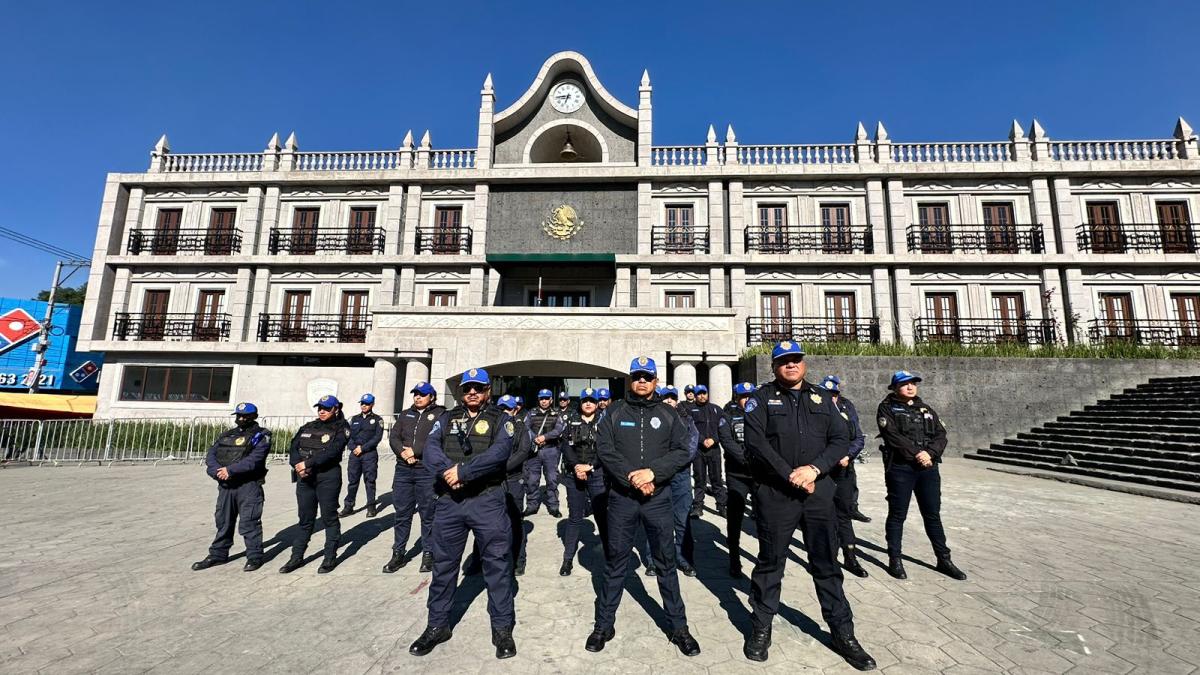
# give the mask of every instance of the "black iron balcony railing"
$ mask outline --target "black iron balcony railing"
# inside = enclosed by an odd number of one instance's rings
[[[382,230],[374,228],[359,229],[355,228],[329,229],[286,228],[271,228],[268,241],[268,250],[270,254],[312,255],[318,253],[336,253],[352,255],[367,255],[384,252],[385,234]]]
[[[435,227],[417,227],[415,235],[415,253],[450,254],[469,254],[471,250],[473,233],[471,227],[445,228]]]
[[[972,224],[950,224],[946,225],[910,225],[906,231],[908,252],[933,253],[978,252],[991,254],[1044,253],[1045,249],[1042,224],[1006,225]]]
[[[747,343],[752,344],[789,340],[801,342],[850,342],[876,344],[880,341],[879,319],[866,317],[844,318],[810,317],[748,317],[747,322]]]
[[[258,337],[259,342],[310,342],[333,343],[361,343],[366,341],[366,335],[372,324],[371,315],[309,314],[299,316],[262,313],[259,318]]]
[[[1180,347],[1200,347],[1200,321],[1192,321],[1175,319],[1161,320],[1131,319],[1094,319],[1088,323],[1089,340],[1094,343],[1126,342],[1139,345],[1154,345]]]
[[[820,225],[802,225],[775,227],[752,226],[745,229],[745,246],[747,252],[756,253],[784,254],[802,252],[812,252],[834,254],[873,253],[872,232],[870,226],[850,226],[840,227]]]
[[[210,255],[231,255],[241,251],[242,237],[240,231],[232,230],[181,229],[164,231],[146,230],[134,230],[130,232],[128,247],[129,254],[136,255],[146,252],[156,255],[175,255],[181,252],[198,252]]]
[[[119,341],[135,340],[146,341],[224,341],[229,339],[231,322],[228,314],[140,313],[116,313],[113,334],[113,339]]]
[[[651,249],[654,254],[662,253],[669,254],[706,254],[710,252],[709,228],[685,228],[662,226],[653,226],[651,234]]]
[[[1056,343],[1057,331],[1055,322],[1048,319],[1015,318],[1011,319],[981,318],[956,318],[952,319],[920,318],[914,321],[914,343],[921,344],[939,342],[949,342],[967,345],[992,345],[1010,343],[1030,345],[1049,345]]]
[[[1195,223],[1162,224],[1158,223],[1123,223],[1119,224],[1083,224],[1076,229],[1078,251],[1097,253],[1153,252],[1174,253],[1194,253],[1198,252],[1197,243],[1200,239],[1200,227]]]

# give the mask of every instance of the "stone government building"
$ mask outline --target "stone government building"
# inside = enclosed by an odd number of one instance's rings
[[[112,173],[106,181],[79,348],[107,353],[97,417],[223,415],[233,400],[256,400],[273,414],[306,415],[318,393],[333,392],[349,400],[372,390],[388,414],[415,381],[428,379],[445,394],[463,369],[483,365],[500,376],[618,377],[637,352],[670,364],[676,385],[707,379],[718,403],[728,399],[738,355],[748,344],[775,339],[977,343],[1128,340],[1167,345],[1200,344],[1200,231],[1191,214],[1200,212],[1200,152],[1193,129],[1180,117],[1171,139],[1054,142],[1035,119],[1027,131],[1014,121],[1007,141],[894,143],[881,122],[870,137],[861,122],[849,143],[742,145],[731,129],[696,146],[653,146],[652,86],[644,73],[636,108],[610,95],[578,52],[552,55],[517,100],[499,112],[490,74],[480,93],[478,144],[470,149],[434,149],[429,132],[388,151],[301,152],[294,133],[281,145],[276,134],[261,153],[177,154],[160,138],[146,173]]]

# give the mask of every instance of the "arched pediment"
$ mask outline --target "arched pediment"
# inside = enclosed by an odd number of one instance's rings
[[[493,118],[497,133],[506,131],[534,113],[547,94],[551,85],[562,75],[572,73],[581,76],[587,86],[596,96],[596,100],[606,113],[619,122],[636,129],[637,125],[637,111],[621,102],[606,90],[597,77],[590,63],[583,55],[573,51],[563,51],[549,57],[530,86],[518,100]]]

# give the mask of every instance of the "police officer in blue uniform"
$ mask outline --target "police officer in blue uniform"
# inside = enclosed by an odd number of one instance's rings
[[[775,379],[754,393],[746,404],[746,452],[755,478],[755,516],[760,545],[759,557],[752,574],[750,601],[753,614],[752,629],[744,645],[744,656],[753,661],[766,661],[771,640],[771,623],[778,610],[784,568],[794,532],[798,526],[803,530],[809,565],[823,617],[832,634],[832,649],[859,670],[873,670],[877,664],[855,639],[852,611],[843,591],[843,575],[835,559],[838,542],[834,498],[836,487],[827,475],[846,454],[849,442],[847,427],[828,394],[805,380],[804,352],[798,343],[784,340],[771,351]]]
[[[589,507],[595,518],[601,543],[606,541],[607,528],[606,515],[606,488],[603,470],[599,463],[596,452],[597,429],[601,415],[598,406],[598,395],[596,390],[590,387],[582,390],[579,395],[579,410],[567,415],[563,466],[568,509],[568,520],[564,533],[564,549],[560,575],[568,576],[572,573],[574,558],[578,549],[581,525],[586,517]]]
[[[360,413],[353,416],[349,421],[351,436],[348,446],[351,455],[349,459],[347,471],[347,491],[344,501],[344,509],[338,516],[349,517],[353,512],[360,477],[364,482],[367,501],[366,516],[370,518],[377,515],[376,502],[376,486],[379,462],[377,448],[383,437],[383,419],[372,411],[376,398],[370,393],[365,393],[360,400]]]
[[[506,414],[506,421],[512,421],[514,428],[512,453],[506,463],[505,474],[506,511],[509,517],[511,532],[511,554],[514,576],[521,576],[525,574],[526,556],[523,505],[525,497],[523,475],[524,464],[531,457],[533,443],[524,427],[524,422],[512,416],[517,406],[514,397],[506,395],[499,398],[496,406]],[[477,561],[482,560],[478,539],[475,539],[473,559]]]
[[[541,389],[537,395],[537,407],[529,411],[523,420],[533,443],[533,456],[526,462],[524,475],[525,479],[526,505],[524,511],[526,517],[536,514],[542,501],[540,485],[543,474],[546,480],[545,502],[549,513],[556,518],[561,518],[558,493],[560,456],[560,438],[566,429],[560,412],[552,406],[553,392],[548,389]]]
[[[587,651],[598,652],[615,636],[614,626],[639,521],[644,526],[651,539],[655,564],[659,571],[658,584],[671,631],[669,639],[686,656],[700,654],[700,647],[689,631],[675,567],[674,524],[671,508],[671,478],[688,465],[688,434],[680,416],[656,395],[657,369],[653,359],[641,356],[631,362],[629,389],[624,399],[611,405],[597,427],[597,453],[610,486],[608,497],[608,541],[605,574],[597,594],[594,630],[585,643]]]
[[[690,470],[678,472],[671,480],[671,496],[676,552],[676,567],[679,572],[689,577],[697,576],[694,564],[694,539],[690,518],[693,506],[692,474]],[[691,415],[685,412],[684,403],[679,401],[679,392],[674,386],[668,385],[661,388],[659,395],[665,403],[675,409],[688,432],[689,466],[693,466],[699,454],[699,433]],[[658,573],[651,556],[644,555],[650,549],[647,541],[646,548],[641,550],[647,562],[645,576],[654,576]]]
[[[408,563],[406,548],[411,530],[414,510],[420,513],[420,534],[422,553],[420,572],[431,572],[433,563],[431,530],[434,514],[434,477],[422,461],[423,451],[427,438],[435,423],[446,410],[436,403],[436,390],[427,382],[421,381],[412,387],[413,403],[399,415],[389,434],[389,444],[397,459],[392,488],[392,497],[395,514],[393,551],[391,559],[383,568],[383,573],[393,573]]]
[[[598,406],[601,412],[605,411],[611,403],[611,391],[607,388],[597,388]]]
[[[718,516],[726,516],[727,493],[722,477],[720,448],[718,446],[718,428],[722,415],[721,409],[709,401],[709,391],[706,385],[696,385],[693,389],[693,400],[688,408],[698,432],[696,456],[692,466],[692,473],[694,484],[694,493],[690,516],[696,519],[702,515],[705,492],[713,494],[716,502]]]
[[[220,434],[206,454],[206,467],[208,475],[217,482],[218,489],[215,516],[217,533],[206,558],[192,564],[192,569],[198,571],[227,562],[234,537],[235,526],[244,539],[246,547],[246,562],[243,569],[248,572],[258,570],[263,563],[262,515],[264,504],[263,486],[267,472],[266,459],[271,447],[271,433],[258,424],[258,410],[254,403],[244,402],[235,407],[235,427]]]
[[[426,441],[424,461],[435,476],[435,488],[439,496],[436,502],[433,530],[435,560],[428,598],[428,620],[426,629],[410,647],[410,654],[424,656],[452,636],[449,620],[468,533],[479,541],[496,657],[502,659],[516,656],[516,647],[512,632],[515,624],[514,583],[511,561],[511,528],[504,487],[507,461],[512,453],[515,425],[499,408],[487,406],[490,395],[490,377],[484,369],[470,369],[462,375],[460,387],[461,404],[440,416]]]
[[[341,467],[342,455],[350,438],[350,428],[340,413],[341,403],[334,395],[324,395],[316,402],[317,419],[307,423],[298,430],[291,443],[289,462],[292,468],[292,479],[296,486],[300,530],[294,542],[291,557],[280,569],[280,573],[289,573],[302,566],[305,552],[310,540],[319,506],[325,534],[324,560],[318,570],[321,575],[330,572],[337,566],[336,554],[341,532],[338,514],[338,498],[342,484]]]
[[[724,454],[725,464],[725,474],[728,491],[726,532],[729,557],[729,573],[732,578],[739,579],[744,577],[741,566],[740,540],[746,507],[752,496],[752,481],[744,450],[745,436],[745,405],[755,390],[754,384],[743,382],[734,386],[734,399],[723,408],[723,417],[718,426],[718,438]]]
[[[523,396],[518,395],[514,396],[515,407],[513,412],[513,416],[523,418],[525,411],[525,405]]]
[[[890,392],[878,406],[877,421],[883,445],[888,512],[885,528],[889,558],[889,574],[898,579],[907,578],[902,559],[903,526],[912,497],[915,493],[925,530],[935,552],[938,571],[956,580],[966,580],[966,575],[952,561],[940,515],[940,474],[938,468],[948,441],[945,427],[935,411],[917,395],[917,383],[922,382],[922,377],[902,369],[893,374],[890,385]]]
[[[829,473],[836,486],[834,500],[838,526],[838,533],[843,555],[843,564],[846,570],[857,577],[866,578],[868,573],[857,560],[856,538],[853,527],[853,514],[857,509],[857,483],[854,462],[865,446],[865,438],[859,423],[859,416],[853,403],[842,394],[841,379],[836,375],[828,375],[821,382],[821,388],[830,394],[835,406],[846,423],[850,440],[847,453]]]

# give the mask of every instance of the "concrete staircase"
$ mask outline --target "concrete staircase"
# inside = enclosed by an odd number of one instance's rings
[[[1023,433],[965,456],[970,459],[1033,469],[1200,493],[1200,377],[1151,378],[1148,382]]]

